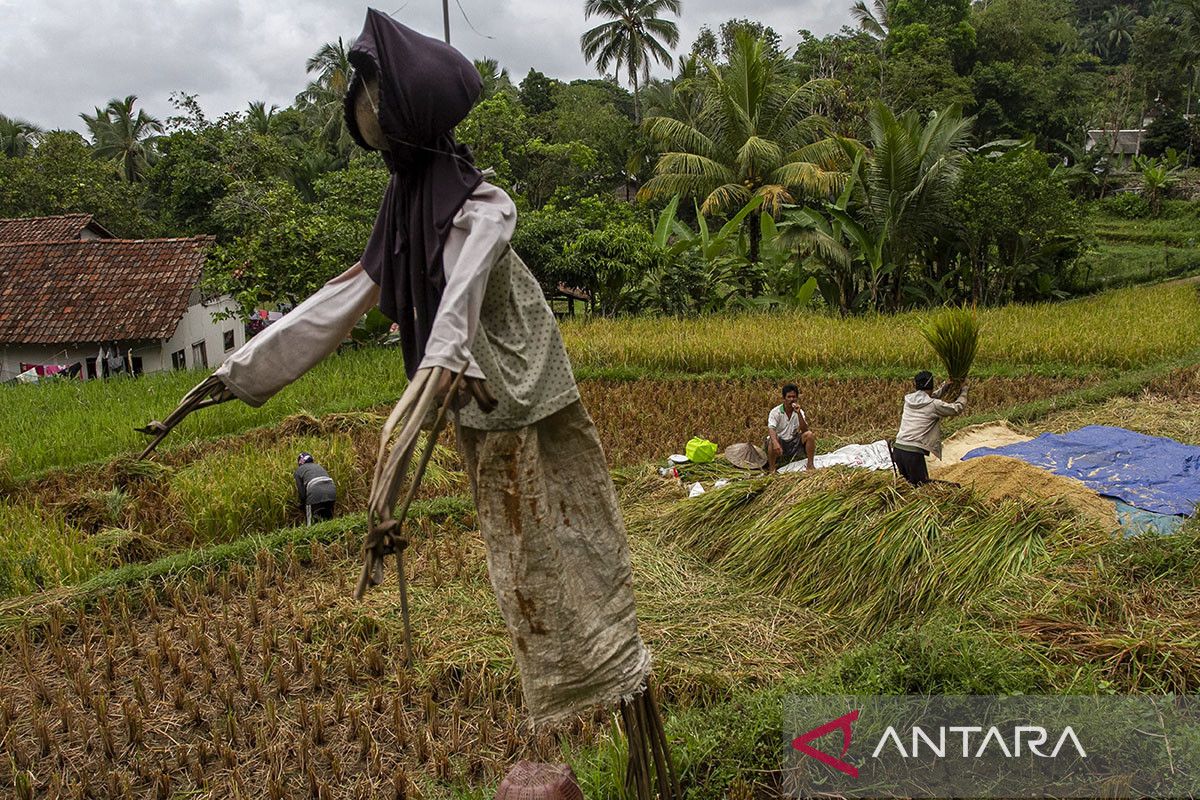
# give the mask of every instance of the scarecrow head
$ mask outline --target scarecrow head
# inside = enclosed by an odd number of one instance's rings
[[[441,141],[469,112],[482,91],[482,80],[475,66],[458,51],[447,44],[417,32],[374,9],[369,9],[363,31],[350,48],[349,59],[355,70],[344,104],[347,125],[352,137],[364,148],[381,151],[400,161],[421,160],[422,154],[446,150]]]

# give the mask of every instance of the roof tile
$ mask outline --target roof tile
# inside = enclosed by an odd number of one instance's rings
[[[87,241],[0,243],[0,344],[48,344],[166,338],[172,335],[186,309],[192,289],[197,285],[212,237],[203,236],[183,239],[135,240],[102,239]]]

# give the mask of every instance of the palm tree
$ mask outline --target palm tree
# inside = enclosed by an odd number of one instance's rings
[[[492,58],[474,59],[474,65],[482,78],[482,85],[481,100],[486,100],[497,94],[504,94],[516,99],[516,89],[512,83],[507,68],[501,68],[497,60]]]
[[[964,118],[958,106],[952,106],[923,122],[914,109],[897,116],[881,102],[875,101],[869,113],[871,156],[862,167],[859,183],[863,186],[861,215],[868,230],[883,238],[883,265],[893,277],[893,308],[899,305],[904,272],[922,246],[935,240],[947,228],[951,203],[974,118]]]
[[[873,0],[873,8],[869,8],[864,0],[857,0],[851,8],[851,15],[860,29],[876,40],[883,40],[887,38],[890,28],[890,4],[885,0]]]
[[[697,125],[703,102],[703,76],[701,59],[694,54],[686,57],[680,57],[676,76],[672,79],[664,81],[651,81],[644,89],[644,109],[649,115],[670,117],[693,125]]]
[[[663,115],[646,120],[647,133],[663,147],[653,176],[639,193],[640,198],[669,197],[678,194],[702,199],[702,214],[732,214],[757,196],[763,197],[762,212],[777,216],[783,205],[796,202],[800,196],[830,197],[844,183],[847,160],[837,140],[829,136],[830,124],[811,110],[814,104],[832,83],[820,79],[794,87],[783,78],[784,58],[766,52],[762,41],[742,31],[737,36],[728,66],[706,62],[708,75],[704,82],[702,110],[695,124]],[[757,260],[760,224],[756,214],[749,222],[751,260]]]
[[[1138,18],[1136,12],[1128,6],[1121,5],[1112,7],[1105,12],[1102,24],[1106,52],[1116,57],[1127,49],[1132,42],[1133,33]]]
[[[80,114],[93,138],[93,153],[97,159],[113,161],[119,173],[128,181],[133,182],[141,179],[148,168],[156,159],[155,143],[158,135],[163,134],[163,127],[160,121],[140,109],[134,115],[134,105],[137,99],[137,95],[130,95],[122,100],[114,99],[103,109],[96,107],[94,115]]]
[[[352,70],[344,40],[340,36],[337,41],[324,44],[305,62],[306,73],[317,75],[297,97],[298,105],[303,109],[313,114],[323,136],[342,154],[348,153],[353,145],[344,121],[343,98],[349,87]]]
[[[270,132],[275,113],[278,109],[277,105],[272,104],[268,110],[264,101],[252,101],[248,107],[245,120],[250,129],[256,133],[265,134]]]
[[[44,131],[36,125],[21,119],[0,114],[0,153],[11,158],[24,157],[36,145],[38,138]]]
[[[679,39],[678,27],[675,22],[659,17],[665,12],[681,14],[681,0],[585,0],[585,19],[595,15],[612,19],[583,33],[580,42],[583,54],[588,61],[594,61],[599,73],[605,74],[610,64],[627,74],[633,90],[635,121],[640,122],[641,118],[638,94],[639,84],[648,82],[651,60],[669,67],[673,66],[673,58],[666,48],[676,46]]]

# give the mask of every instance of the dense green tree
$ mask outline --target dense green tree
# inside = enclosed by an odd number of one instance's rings
[[[580,79],[572,80],[568,85],[574,87],[589,87],[597,91],[604,96],[606,102],[610,104],[630,120],[634,119],[633,97],[631,93],[619,85],[614,79]],[[557,85],[552,91],[552,97],[560,96]]]
[[[784,78],[785,60],[767,53],[762,42],[742,33],[729,65],[711,65],[704,89],[704,105],[697,125],[662,116],[647,120],[647,132],[664,148],[653,177],[639,193],[646,198],[679,195],[701,199],[704,214],[732,214],[758,195],[764,198],[763,210],[775,215],[783,205],[808,197],[829,195],[837,190],[843,177],[840,149],[829,136],[829,123],[813,113],[813,106],[829,85],[819,80],[793,86]],[[757,260],[758,224],[751,224],[751,260]]]
[[[719,43],[716,35],[708,25],[702,25],[689,51],[690,57],[700,60],[705,60],[714,62],[718,60],[720,54]]]
[[[1130,48],[1129,59],[1148,108],[1173,110],[1182,109],[1186,106],[1191,50],[1198,45],[1190,37],[1190,31],[1180,20],[1164,15],[1155,14],[1138,20],[1133,32]]]
[[[1080,252],[1082,227],[1080,213],[1060,175],[1050,169],[1046,155],[1027,145],[997,157],[993,154],[971,157],[964,165],[953,203],[965,254],[971,302],[992,304],[1014,300],[1047,299],[1071,285],[1072,269]]]
[[[588,290],[597,287],[597,275],[578,251],[569,253],[571,245],[588,231],[606,231],[612,229],[624,229],[636,223],[637,219],[629,205],[610,198],[586,197],[569,204],[550,203],[539,209],[520,216],[512,245],[547,292],[553,292],[560,282],[572,287]]]
[[[718,34],[722,56],[726,61],[730,60],[737,46],[737,39],[740,33],[744,33],[762,41],[765,51],[772,56],[782,55],[782,40],[779,34],[770,26],[756,20],[745,18],[732,18],[721,24]]]
[[[1066,0],[997,0],[976,8],[972,20],[976,33],[976,62],[971,75],[977,133],[981,139],[1035,137],[1044,143],[1078,140],[1092,112],[1092,104],[1099,87],[1094,71],[1094,58],[1082,53],[1079,35],[1070,21],[1072,10]]]
[[[554,86],[559,84],[560,82],[550,78],[538,71],[531,68],[519,88],[519,98],[522,105],[529,114],[540,114],[550,110],[553,106],[552,91]]]
[[[209,289],[232,294],[246,313],[257,308],[296,304],[359,259],[368,237],[389,175],[381,163],[356,165],[331,173],[315,183],[316,202],[307,203],[293,185],[283,180],[238,181],[217,205],[213,216],[226,229],[241,227],[244,232],[231,242],[217,245],[210,260],[208,276]]]
[[[651,61],[672,67],[673,57],[666,48],[678,44],[679,35],[676,23],[660,16],[667,12],[677,15],[681,12],[681,0],[585,0],[585,18],[599,16],[611,20],[586,31],[581,37],[580,42],[584,57],[603,75],[611,65],[628,77],[633,91],[635,120],[640,121],[640,108],[638,102],[639,82],[648,83]]]
[[[0,154],[13,158],[21,157],[27,155],[35,146],[39,136],[44,132],[41,128],[27,121],[0,114]]]
[[[945,38],[933,34],[930,28],[923,24],[905,26],[902,35],[903,46],[888,56],[884,65],[885,78],[881,97],[892,108],[904,110],[912,109],[925,114],[950,105],[968,105],[973,102],[970,77],[960,73],[955,64],[955,50]]]
[[[885,76],[882,44],[863,31],[844,30],[840,33],[816,39],[809,31],[800,30],[800,41],[794,51],[793,58],[799,75],[803,80],[830,79],[838,82],[833,90],[823,95],[817,107],[818,113],[828,118],[840,134],[854,138],[864,135],[867,114],[871,100],[880,97]]]
[[[94,115],[80,114],[92,137],[93,153],[96,158],[113,163],[120,174],[128,181],[140,180],[156,157],[155,140],[164,129],[160,121],[148,115],[141,109],[134,113],[137,95],[130,95],[122,99],[114,99],[103,109],[96,107]]]
[[[137,238],[155,235],[159,229],[145,214],[146,187],[142,182],[132,183],[118,176],[110,164],[97,160],[87,142],[77,132],[51,131],[41,136],[35,148],[23,158],[0,157],[0,217],[43,216],[70,213],[89,213],[116,235]]]
[[[230,227],[219,224],[213,214],[215,208],[237,181],[262,181],[288,178],[295,172],[298,154],[282,139],[272,134],[258,134],[251,127],[234,120],[225,120],[218,123],[205,123],[202,127],[180,129],[159,139],[160,156],[147,175],[147,184],[164,230],[176,235],[211,233],[226,241],[242,232],[240,224]]]
[[[1178,153],[1185,154],[1191,149],[1195,148],[1197,135],[1200,131],[1193,126],[1183,115],[1176,111],[1165,111],[1157,116],[1150,124],[1142,143],[1142,154],[1152,157],[1158,157],[1166,154],[1168,150],[1174,150]]]
[[[635,129],[633,122],[620,111],[612,101],[610,93],[594,85],[574,84],[555,87],[554,108],[539,119],[538,126],[548,141],[558,143],[579,142],[591,149],[597,156],[595,180],[596,189],[607,189],[621,182]]]

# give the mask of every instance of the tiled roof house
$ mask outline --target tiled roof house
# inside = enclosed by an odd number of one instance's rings
[[[135,240],[116,239],[86,214],[54,217],[0,220],[0,381],[10,380],[32,368],[40,375],[65,369],[86,379],[121,373],[137,373],[184,367],[207,368],[220,363],[225,355],[245,341],[244,327],[233,317],[214,322],[214,313],[235,311],[231,298],[204,299],[198,288],[212,237]]]

